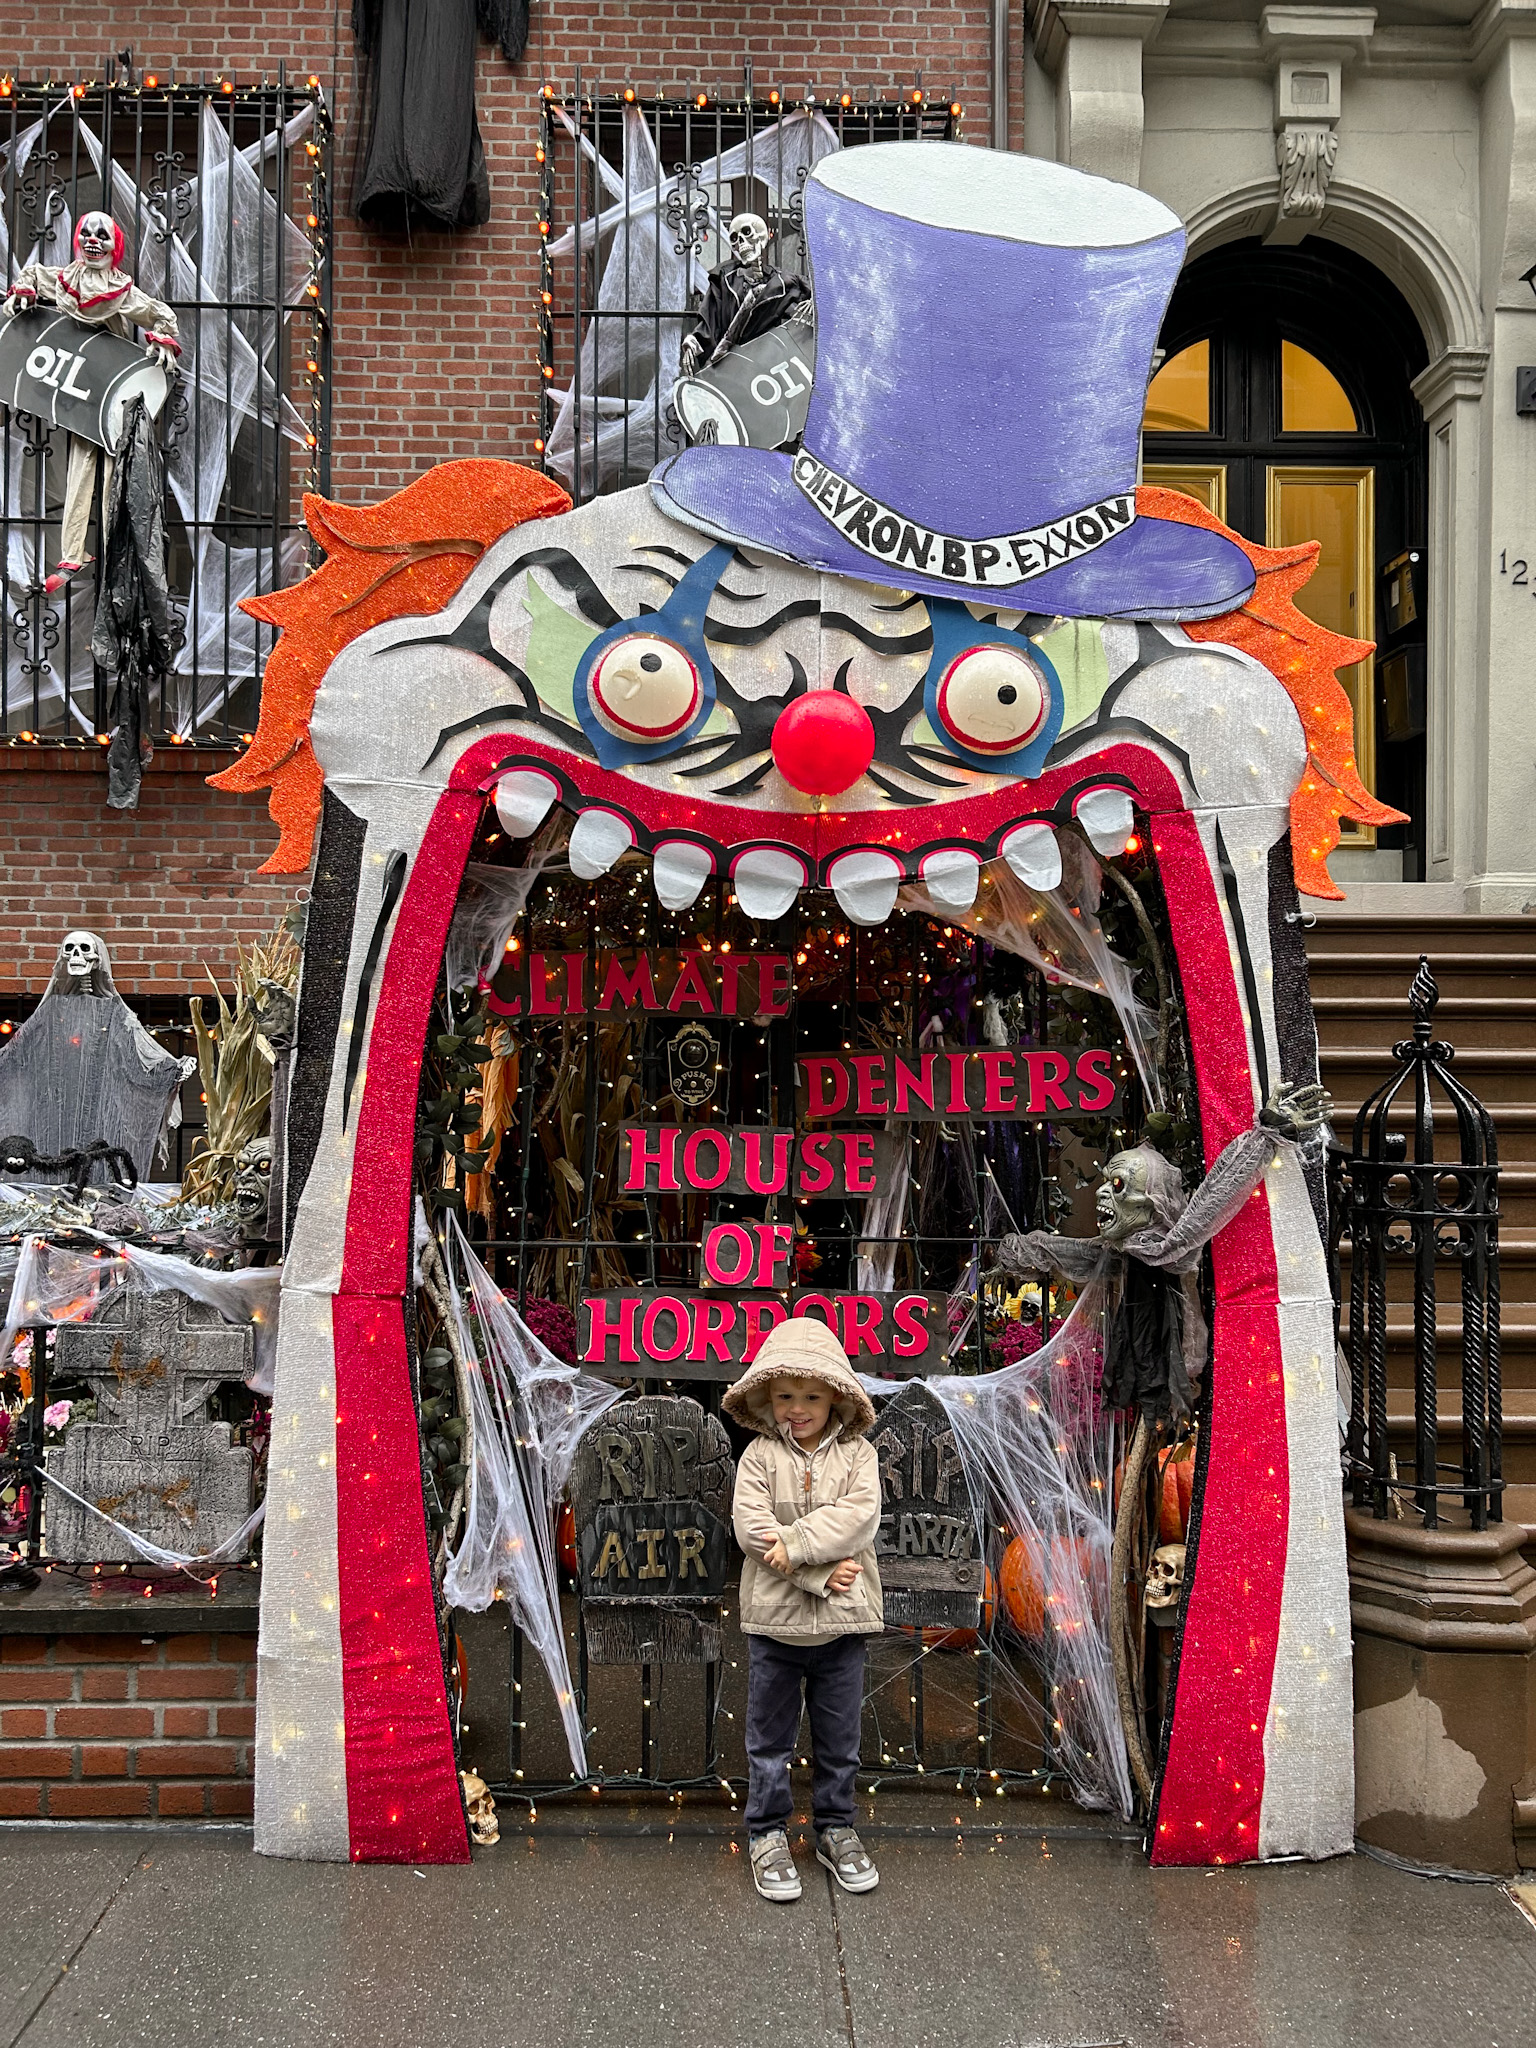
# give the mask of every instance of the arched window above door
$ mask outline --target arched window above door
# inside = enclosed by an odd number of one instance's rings
[[[1143,424],[1143,432],[1206,432],[1210,430],[1210,341],[1201,339],[1180,351],[1161,366],[1148,388]]]
[[[1290,340],[1281,340],[1281,432],[1355,433],[1360,430],[1354,407],[1338,378],[1315,356]],[[1195,346],[1209,348],[1204,342]]]

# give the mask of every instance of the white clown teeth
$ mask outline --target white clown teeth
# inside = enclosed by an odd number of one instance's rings
[[[965,849],[939,849],[924,856],[920,865],[920,877],[933,899],[957,914],[969,910],[975,901],[980,879],[980,862],[975,854]]]
[[[559,795],[559,786],[554,777],[536,770],[521,769],[504,774],[495,785],[494,802],[498,817],[506,833],[514,839],[526,838],[537,830]]]
[[[1024,823],[1006,834],[1000,844],[999,851],[1017,878],[1027,886],[1039,890],[1050,890],[1059,886],[1062,878],[1061,853],[1054,833],[1049,825],[1037,820]]]
[[[867,848],[841,855],[830,864],[827,877],[840,907],[854,923],[871,926],[883,923],[892,912],[903,877],[902,863],[891,854]]]
[[[653,883],[657,897],[664,908],[674,912],[687,909],[695,902],[713,868],[713,858],[705,848],[689,841],[668,841],[657,845],[653,858]]]
[[[808,869],[799,857],[783,848],[756,847],[743,852],[732,865],[731,878],[740,908],[751,918],[772,921],[786,913],[808,879]]]
[[[580,814],[572,831],[568,851],[569,864],[573,874],[583,880],[595,880],[608,872],[634,845],[634,831],[628,821],[616,813],[601,809],[587,809]]]
[[[1134,810],[1130,795],[1124,789],[1100,788],[1087,791],[1074,805],[1074,812],[1095,851],[1106,856],[1114,856],[1123,852],[1134,829]]]

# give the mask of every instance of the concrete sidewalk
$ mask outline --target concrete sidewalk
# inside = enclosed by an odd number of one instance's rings
[[[739,1847],[716,1825],[604,1819],[546,1810],[532,1828],[508,1813],[503,1840],[464,1869],[352,1868],[275,1862],[253,1856],[245,1831],[3,1830],[0,1869],[7,1905],[0,1945],[0,2043],[5,2048],[194,2048],[237,2041],[244,2048],[748,2048],[764,2042],[796,2048],[1170,2048],[1529,2048],[1536,2039],[1536,1929],[1504,1889],[1413,1877],[1359,1856],[1320,1866],[1206,1873],[1149,1871],[1135,1846],[1085,1827],[947,1831],[882,1824],[865,1830],[884,1874],[879,1891],[859,1899],[836,1893],[805,1851],[806,1896],[792,1908],[757,1901]]]

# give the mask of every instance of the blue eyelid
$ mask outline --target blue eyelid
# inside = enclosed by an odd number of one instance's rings
[[[716,683],[712,663],[705,644],[703,626],[710,599],[734,552],[731,546],[717,543],[689,567],[660,609],[623,620],[606,629],[590,642],[578,662],[573,682],[573,698],[579,722],[604,768],[617,768],[662,758],[676,751],[699,733],[716,705]],[[631,742],[608,731],[593,714],[589,686],[593,669],[609,647],[638,633],[672,642],[690,660],[700,679],[701,699],[698,711],[687,727],[655,745]]]
[[[986,772],[1032,777],[1040,773],[1046,756],[1059,733],[1064,715],[1064,693],[1055,667],[1039,646],[1017,631],[979,624],[964,605],[940,599],[929,599],[928,607],[933,636],[933,648],[924,683],[924,703],[928,721],[944,747],[967,765]],[[948,668],[963,654],[988,646],[1003,646],[1024,654],[1045,680],[1048,702],[1047,716],[1041,730],[1024,746],[1008,754],[984,754],[969,749],[947,732],[940,720],[937,702],[939,685]]]

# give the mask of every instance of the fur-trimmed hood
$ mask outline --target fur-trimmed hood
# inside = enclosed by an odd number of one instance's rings
[[[778,1436],[767,1391],[773,1379],[783,1376],[799,1377],[826,1385],[833,1394],[833,1410],[846,1436],[860,1436],[874,1423],[874,1407],[851,1368],[846,1353],[829,1327],[818,1318],[809,1315],[780,1322],[767,1336],[748,1371],[723,1396],[722,1407],[734,1421],[768,1438]]]

